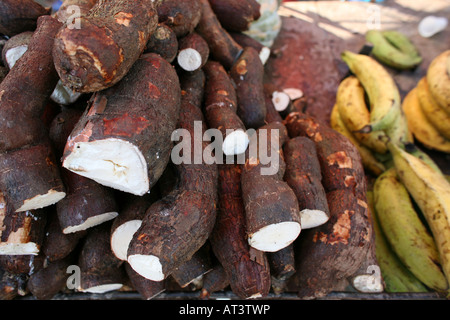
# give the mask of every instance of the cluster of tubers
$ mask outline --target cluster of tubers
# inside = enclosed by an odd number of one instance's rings
[[[366,183],[359,153],[346,138],[297,109],[298,91],[278,90],[267,83],[264,67],[269,49],[242,33],[260,16],[257,0],[214,1],[210,0],[65,0],[58,12],[36,8],[33,0],[0,1],[0,30],[7,38],[2,54],[6,72],[0,86],[0,225],[0,298],[9,299],[29,294],[38,299],[50,299],[59,293],[68,291],[69,270],[80,270],[74,289],[80,292],[102,293],[114,290],[133,290],[150,300],[166,290],[199,290],[202,299],[229,287],[240,299],[265,298],[272,289],[276,293],[295,290],[301,298],[318,298],[351,285],[362,292],[374,292],[361,278],[374,261],[373,235],[365,193]],[[208,128],[218,129],[222,133],[224,159],[243,157],[245,163],[175,163],[171,158],[174,148],[173,136],[182,131],[192,136],[182,156],[191,159],[208,151],[208,143],[201,139]],[[261,174],[269,166],[259,157],[253,158],[249,150],[261,151],[256,154],[276,155],[279,160],[273,174]],[[65,9],[75,5],[80,9],[79,28],[73,26]],[[199,122],[201,134],[195,134]]]

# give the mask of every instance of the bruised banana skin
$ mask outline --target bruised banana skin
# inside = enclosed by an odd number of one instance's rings
[[[371,150],[365,146],[361,144],[347,128],[343,122],[339,112],[339,109],[337,105],[335,105],[332,110],[330,120],[330,124],[333,129],[347,137],[357,148],[361,156],[362,163],[365,168],[377,176],[384,172],[385,168],[383,164],[377,160]]]
[[[388,242],[391,246],[393,250],[402,262],[416,277],[428,287],[438,291],[443,291],[447,289],[448,285],[445,277],[439,265],[439,254],[433,239],[420,219],[412,204],[407,190],[398,179],[395,167],[391,168],[376,179],[374,186],[374,204],[380,226]]]
[[[344,124],[357,140],[362,144],[378,153],[386,153],[387,149],[384,137],[385,137],[385,133],[382,131],[373,131],[369,133],[363,133],[357,132],[370,123],[370,114],[364,98],[364,89],[359,80],[355,76],[351,76],[344,79],[340,84],[337,92],[336,101],[339,111],[340,116]]]
[[[376,59],[388,66],[398,69],[402,70],[411,69],[415,67],[422,62],[422,57],[415,55],[410,55],[398,49],[391,41],[401,41],[405,43],[405,39],[397,39],[400,38],[397,34],[395,37],[391,35],[389,41],[381,31],[377,30],[369,30],[366,34],[366,40],[373,44],[373,48],[372,53]]]
[[[366,132],[383,130],[389,127],[395,120],[401,107],[401,100],[399,91],[392,77],[382,65],[373,58],[369,56],[355,53],[346,50],[341,55],[342,60],[347,64],[351,71],[359,80],[363,86],[368,96],[370,104],[370,123],[366,128]]]
[[[388,242],[380,226],[374,204],[373,190],[368,190],[367,193],[368,204],[372,214],[373,220],[373,225],[375,236],[375,247],[377,260],[380,267],[382,277],[385,283],[385,291],[390,293],[397,292],[428,292],[427,288],[406,268],[393,251]]]
[[[440,262],[444,273],[447,279],[447,288],[450,281],[450,184],[443,175],[435,170],[425,162],[392,144],[388,144],[389,149],[393,157],[394,165],[399,178],[422,212],[429,226],[440,256]]]
[[[417,83],[417,94],[419,101],[421,107],[426,117],[433,127],[446,139],[450,139],[450,115],[445,112],[439,105],[436,101],[431,94],[426,77],[424,77]]]
[[[430,91],[432,95],[436,101],[445,112],[450,116],[450,49],[442,53],[435,58],[433,60],[427,70],[426,76]]]
[[[450,153],[450,140],[445,139],[428,120],[425,115],[420,106],[419,99],[417,95],[417,88],[414,88],[407,94],[402,103],[402,109],[407,119],[409,128],[415,138],[422,143],[425,147],[443,152]]]

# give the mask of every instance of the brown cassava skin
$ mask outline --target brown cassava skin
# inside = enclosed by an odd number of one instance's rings
[[[284,125],[279,122],[273,122],[258,129],[251,140],[242,174],[241,180],[243,199],[245,207],[246,217],[247,233],[250,235],[264,227],[273,224],[290,221],[300,223],[299,205],[295,194],[289,186],[283,179],[286,164],[283,155],[282,148],[288,137],[287,131]],[[269,168],[271,164],[262,164],[259,159],[249,158],[249,152],[255,148],[260,156],[260,142],[263,138],[267,139],[267,155],[273,155],[278,153],[278,169],[271,175],[267,175],[261,174],[261,168]],[[271,134],[275,132],[275,139],[278,139],[278,150],[271,143]],[[262,129],[267,130],[263,137],[259,134]],[[257,147],[252,147],[253,143]]]
[[[349,188],[355,193],[365,190],[365,176],[364,171],[359,153],[355,146],[344,136],[331,128],[326,124],[321,123],[311,116],[297,112],[293,112],[288,115],[284,122],[289,132],[290,137],[303,136],[307,137],[315,143],[317,152],[321,168],[322,178],[322,183],[326,192],[340,189]]]
[[[206,76],[204,112],[209,128],[213,128],[220,129],[224,138],[227,134],[226,130],[246,130],[245,126],[236,113],[237,109],[237,96],[231,79],[221,64],[215,61],[209,60],[203,68]]]
[[[10,273],[18,275],[19,274],[24,274],[28,275],[39,270],[45,266],[45,259],[44,255],[41,254],[37,255],[0,255],[0,268]]]
[[[133,269],[127,262],[124,267],[127,275],[130,281],[133,288],[141,295],[144,300],[150,300],[166,290],[165,285],[165,281],[154,281],[147,279],[143,277],[133,270]]]
[[[179,42],[175,33],[170,27],[163,23],[159,23],[155,30],[150,37],[147,43],[145,48],[144,53],[148,53],[152,52],[160,55],[170,63],[175,59],[178,53]]]
[[[238,101],[238,106],[237,113],[245,125],[247,129],[252,128],[257,129],[265,124],[265,119],[267,112],[265,100],[263,79],[264,75],[264,67],[258,54],[252,47],[246,47],[233,65],[230,71],[230,75],[236,86],[236,93]]]
[[[74,15],[80,13],[81,16],[85,16],[89,11],[97,2],[99,0],[64,0],[57,12],[54,13],[54,17],[58,19],[61,23],[73,23],[72,19],[78,18],[79,17]],[[75,6],[80,11],[75,12],[72,10],[71,6]]]
[[[114,212],[118,210],[117,204],[112,190],[99,184],[92,180],[81,176],[68,170],[65,168],[61,168],[61,174],[66,190],[66,197],[56,204],[56,208],[59,219],[60,225],[64,233],[68,233],[65,229],[83,224],[88,219],[105,213]],[[73,108],[63,108],[61,112],[56,116],[49,129],[49,136],[58,154],[58,158],[62,156],[67,139],[83,113],[81,110]]]
[[[289,281],[296,272],[294,242],[288,246],[278,251],[268,253],[267,255],[269,263],[271,275],[271,286],[274,293],[278,295],[286,291],[287,286]]]
[[[20,295],[19,291],[23,292],[26,287],[28,279],[27,275],[23,274],[13,274],[4,270],[0,267],[0,300],[12,300]]]
[[[128,256],[137,254],[146,255],[153,255],[159,258],[161,264],[164,277],[170,275],[173,271],[191,258],[206,242],[212,231],[216,217],[217,191],[217,184],[218,176],[216,164],[194,163],[194,145],[200,143],[204,149],[208,146],[207,142],[202,141],[203,132],[200,137],[194,134],[194,121],[202,121],[202,132],[206,131],[201,106],[203,91],[199,89],[196,81],[189,82],[181,79],[183,93],[180,116],[177,128],[187,130],[192,138],[190,153],[192,164],[182,162],[175,166],[178,177],[178,183],[175,189],[166,196],[152,205],[148,210],[139,229],[135,234],[129,246]]]
[[[203,283],[199,298],[204,299],[209,299],[212,293],[226,289],[229,285],[228,277],[223,267],[219,262],[213,266],[211,271],[206,274],[203,278]]]
[[[307,209],[320,210],[329,216],[329,210],[325,190],[322,184],[322,176],[321,169],[314,142],[308,138],[299,136],[291,139],[285,143],[283,149],[286,165],[286,169],[284,179],[295,193],[298,200],[300,210]]]
[[[211,58],[219,62],[228,70],[231,68],[235,61],[241,53],[243,49],[229,34],[221,25],[210,5],[208,0],[199,0],[201,5],[201,18],[196,28],[196,30],[208,43],[210,50]]]
[[[11,63],[12,62],[8,61],[6,53],[11,49],[21,46],[26,46],[27,48],[33,34],[33,31],[26,31],[12,37],[6,41],[6,42],[2,50],[2,59],[5,65],[8,69],[9,71],[9,67]]]
[[[204,38],[195,32],[191,32],[191,33],[187,35],[180,38],[178,42],[179,44],[179,55],[182,50],[191,49],[196,50],[200,54],[201,58],[201,63],[199,67],[200,69],[207,63],[209,56],[210,51],[208,44]],[[191,69],[186,71],[192,71]]]
[[[25,31],[34,31],[37,26],[37,21],[40,16],[49,14],[50,10],[44,7],[35,1],[31,0],[2,0],[0,6],[0,33],[1,33],[10,37]]]
[[[73,254],[59,260],[51,262],[49,262],[47,266],[33,273],[28,280],[27,287],[31,294],[38,300],[50,300],[58,293],[64,290],[66,286],[66,282],[70,274],[66,272],[68,267],[76,262],[75,255]]]
[[[150,53],[142,56],[119,84],[94,95],[87,109],[75,127],[67,142],[62,160],[65,167],[64,161],[73,150],[77,141],[90,142],[110,138],[117,138],[134,144],[142,153],[147,163],[149,183],[149,190],[155,185],[168,163],[172,147],[171,136],[176,127],[180,108],[181,91],[177,74],[172,66],[158,54]]]
[[[229,31],[235,31],[235,32],[248,30],[252,22],[258,20],[261,14],[260,11],[260,4],[255,0],[230,0],[226,1],[220,0],[208,0],[213,10],[221,24],[223,28]]]
[[[193,32],[200,20],[201,14],[201,8],[199,0],[163,0],[157,9],[158,17],[158,22],[167,24],[175,33],[178,37],[182,37],[192,32]]]
[[[257,40],[244,33],[240,32],[229,32],[229,33],[234,40],[242,47],[253,47],[259,54],[261,51],[264,47],[264,45]]]
[[[201,278],[212,270],[211,263],[209,255],[209,251],[204,247],[203,247],[195,253],[190,260],[187,261],[178,267],[171,275],[176,282],[182,287],[180,288],[186,288],[190,284],[196,280]]]
[[[151,0],[146,0],[137,2],[132,0],[115,0],[111,1],[99,0],[86,15],[79,18],[81,27],[75,28],[67,26],[60,29],[56,37],[53,52],[53,57],[58,74],[65,86],[78,92],[96,92],[111,87],[122,79],[143,52],[150,36],[155,31],[157,24],[157,14]]]
[[[236,164],[223,164],[219,166],[219,204],[217,220],[212,234],[210,238],[211,247],[215,255],[227,274],[229,283],[233,293],[243,299],[256,295],[267,296],[270,289],[270,270],[266,254],[262,252],[250,247],[247,240],[245,211],[240,184],[242,172],[242,165]]]
[[[303,231],[304,233],[300,238],[296,250],[297,272],[292,279],[292,289],[296,291],[301,299],[316,299],[325,296],[333,291],[345,291],[349,278],[353,277],[367,261],[374,257],[373,245],[374,235],[366,201],[364,194],[360,193],[356,195],[349,189],[340,189],[326,193],[330,209],[330,219],[327,223],[315,228]]]

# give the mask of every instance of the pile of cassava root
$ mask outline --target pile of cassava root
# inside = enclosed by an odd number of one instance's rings
[[[53,13],[30,0],[1,0],[0,5],[0,30],[3,34],[2,69],[4,76],[0,85],[0,299],[11,299],[29,296],[38,299],[50,299],[61,293],[83,292],[102,293],[117,290],[139,292],[145,300],[154,298],[166,290],[198,290],[200,298],[209,298],[214,292],[230,289],[239,299],[264,298],[271,293],[296,292],[301,299],[314,299],[351,288],[364,292],[379,292],[369,267],[376,264],[372,228],[365,194],[366,182],[360,156],[351,142],[328,126],[301,112],[302,101],[297,91],[274,88],[267,79],[264,68],[268,49],[244,33],[260,16],[260,4],[255,0],[66,0],[58,11]],[[223,136],[223,157],[244,157],[243,163],[174,162],[171,155],[176,145],[172,137],[193,137],[182,151],[182,158],[190,159],[210,151],[202,133],[211,128],[218,129]],[[276,172],[265,176],[262,169],[269,169],[260,155],[277,155],[278,165]]]

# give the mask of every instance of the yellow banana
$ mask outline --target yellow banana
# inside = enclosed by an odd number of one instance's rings
[[[409,128],[416,139],[422,143],[425,147],[443,152],[450,153],[450,140],[445,139],[428,120],[424,114],[420,106],[417,94],[417,88],[413,88],[405,97],[402,104],[402,108],[407,119]]]
[[[373,131],[369,133],[363,133],[357,132],[370,123],[370,114],[364,99],[365,91],[359,80],[354,76],[349,76],[343,80],[338,87],[336,98],[336,104],[338,105],[340,117],[347,128],[359,142],[378,153],[387,153],[385,134],[383,131]]]
[[[372,151],[358,141],[346,127],[341,118],[337,104],[335,104],[331,111],[330,124],[333,129],[338,132],[345,136],[355,145],[359,152],[361,156],[361,160],[364,167],[365,168],[376,176],[384,172],[385,168],[383,164],[376,159]]]
[[[446,113],[450,115],[450,50],[446,50],[433,59],[428,68],[426,76],[429,86],[430,91],[434,98],[441,107]]]
[[[378,216],[374,206],[373,191],[369,190],[366,193],[369,208],[372,213],[373,228],[375,235],[375,250],[377,261],[379,265],[382,277],[385,283],[385,291],[390,293],[397,292],[428,292],[427,288],[406,268],[392,249],[387,240],[380,226]]]
[[[426,77],[424,77],[417,83],[417,95],[423,112],[428,120],[443,137],[450,140],[450,115],[445,112],[434,99],[429,90],[428,83]]]
[[[393,144],[389,143],[388,146],[393,158],[395,168],[399,178],[417,204],[424,216],[430,228],[440,256],[440,262],[448,282],[450,282],[450,184],[443,175],[435,170],[425,162],[418,158],[399,148]]]
[[[446,278],[439,265],[439,254],[432,236],[428,232],[414,208],[407,190],[397,176],[396,168],[391,168],[376,179],[373,190],[374,194],[374,204],[378,219],[381,229],[393,250],[405,266],[423,283],[428,287],[434,290],[443,291],[447,290],[448,286]]]
[[[370,107],[370,123],[367,127],[367,132],[382,130],[389,127],[395,120],[399,113],[401,106],[401,100],[398,88],[395,83],[392,77],[382,65],[372,57],[366,55],[358,54],[348,51],[344,51],[340,56],[346,63],[353,74],[358,78],[368,95]]]

